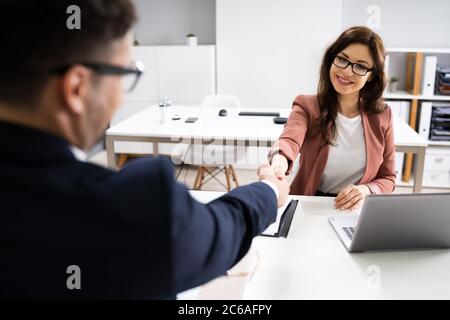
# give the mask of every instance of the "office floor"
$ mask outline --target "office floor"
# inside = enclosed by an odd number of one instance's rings
[[[175,171],[176,177],[179,173],[178,181],[185,184],[188,188],[192,188],[198,168],[194,167],[184,166],[180,174],[181,166],[176,166]],[[220,180],[210,179],[202,188],[202,190],[213,191],[226,191],[224,185],[226,185],[225,174],[221,173],[216,177]],[[257,181],[257,178],[255,170],[241,169],[236,169],[238,180],[241,185],[248,184]],[[106,155],[106,151],[101,151],[88,160],[99,165],[106,166],[107,164]],[[450,192],[450,189],[423,188],[421,193],[446,192]],[[412,193],[412,187],[401,187],[397,186],[394,193]],[[287,178],[292,180],[292,176]]]

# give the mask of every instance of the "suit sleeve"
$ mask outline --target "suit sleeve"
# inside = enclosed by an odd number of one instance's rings
[[[389,193],[393,192],[395,188],[396,173],[395,170],[395,145],[394,141],[393,120],[392,113],[389,107],[388,112],[388,116],[389,116],[387,129],[386,129],[384,137],[385,141],[385,145],[383,153],[383,161],[377,173],[376,178],[372,181],[366,184],[370,190],[372,194]]]
[[[173,278],[174,290],[180,292],[207,282],[223,274],[242,258],[248,250],[254,237],[264,230],[269,224],[275,220],[277,210],[275,192],[267,185],[261,182],[238,188],[227,194],[207,204],[200,203],[191,197],[186,187],[174,181],[171,165],[164,167],[162,178],[163,182],[169,182],[169,205],[171,217],[171,230]]]
[[[290,173],[294,161],[299,153],[304,141],[307,132],[309,121],[308,113],[301,105],[298,97],[293,103],[293,107],[281,136],[274,145],[269,154],[269,161],[277,153],[282,154],[288,161],[288,168],[287,173]]]

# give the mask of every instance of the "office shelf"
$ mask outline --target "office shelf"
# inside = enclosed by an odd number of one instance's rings
[[[450,54],[450,48],[427,48],[407,47],[389,47],[385,50],[390,53],[435,53]]]
[[[400,87],[401,90],[390,92],[386,91],[383,96],[385,99],[396,100],[410,101],[409,124],[414,130],[420,122],[419,115],[420,117],[419,108],[422,102],[450,102],[450,96],[444,95],[422,95],[424,65],[425,57],[429,55],[436,55],[443,65],[447,65],[449,62],[450,48],[429,48],[407,47],[390,47],[386,49],[387,54],[386,63],[386,75],[389,80],[389,75],[392,70],[400,71],[399,66],[406,62],[406,74],[400,79],[404,79],[404,87]],[[413,174],[413,158],[412,154],[406,154],[402,179],[402,183],[398,186],[410,186],[411,177]],[[430,147],[431,146],[446,148],[450,146],[450,142],[444,141],[428,141]],[[442,188],[447,186],[430,186],[425,183],[422,186],[431,187],[437,187]],[[395,68],[391,69],[392,65]]]
[[[419,95],[415,95],[411,94],[404,90],[397,90],[399,91],[385,93],[383,96],[385,99],[400,100],[411,100],[416,99],[414,100],[433,101],[450,101],[450,95],[446,96],[447,95],[437,95],[429,96]]]
[[[429,146],[439,146],[450,147],[450,141],[433,141],[429,140],[428,143]]]

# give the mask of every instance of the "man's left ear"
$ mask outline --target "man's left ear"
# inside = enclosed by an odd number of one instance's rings
[[[89,73],[85,67],[79,66],[74,66],[69,69],[65,75],[62,80],[62,84],[63,96],[67,107],[72,113],[79,114],[83,113],[85,110],[84,99],[86,95]]]

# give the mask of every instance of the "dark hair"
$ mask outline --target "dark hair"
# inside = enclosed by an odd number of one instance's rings
[[[335,42],[328,47],[324,55],[320,71],[320,77],[318,85],[318,99],[320,107],[320,115],[318,121],[318,127],[319,133],[323,141],[323,145],[332,144],[336,134],[336,125],[335,120],[337,116],[338,100],[338,95],[331,82],[329,72],[333,61],[336,55],[350,45],[356,43],[367,45],[370,51],[374,64],[371,81],[366,83],[364,87],[360,90],[360,103],[362,108],[369,113],[381,113],[385,108],[382,97],[386,84],[384,69],[385,52],[383,42],[380,36],[367,27],[360,27],[358,26],[349,28],[342,33]]]
[[[9,103],[17,105],[29,105],[35,103],[51,75],[50,71],[54,68],[71,65],[81,61],[92,61],[109,51],[109,45],[126,35],[137,19],[133,3],[129,0],[1,0],[0,5],[0,60],[2,66],[0,70],[0,103]],[[71,5],[79,6],[81,13],[81,30],[70,30],[67,26],[67,22],[72,13],[66,13]]]

